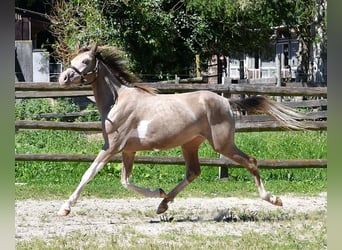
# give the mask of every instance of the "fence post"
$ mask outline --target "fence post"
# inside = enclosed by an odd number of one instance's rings
[[[200,77],[201,76],[200,69],[200,55],[196,54],[195,56],[196,68],[196,77]]]
[[[218,60],[217,55],[213,55],[210,59],[208,63],[208,83],[209,85],[213,85],[218,83]]]
[[[218,68],[217,72],[218,74],[218,78],[217,83],[220,84],[225,84],[225,80],[224,80],[227,75],[227,67],[228,69],[227,62],[229,65],[229,60],[223,55],[221,55],[218,61]],[[228,167],[220,166],[219,169],[219,177],[220,179],[224,178],[228,178]],[[220,154],[220,159],[225,156]],[[221,95],[224,96],[223,92]],[[222,81],[219,81],[220,80]]]
[[[220,179],[227,178],[228,178],[228,173],[229,175],[228,171],[228,167],[226,166],[220,166],[219,169],[219,177]],[[224,157],[224,156],[220,154],[220,159]]]
[[[179,84],[179,81],[180,79],[176,73],[175,75],[175,84]]]
[[[277,87],[281,87],[281,53],[277,53],[275,58],[276,60],[276,85]],[[277,98],[277,102],[281,102],[282,101],[282,97],[280,96],[275,97]]]

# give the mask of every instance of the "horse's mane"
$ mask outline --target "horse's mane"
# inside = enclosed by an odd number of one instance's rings
[[[156,93],[158,91],[154,88],[145,86],[138,84],[141,80],[131,72],[129,70],[127,66],[127,60],[124,56],[124,52],[114,47],[108,46],[98,46],[97,48],[96,55],[110,70],[113,75],[119,79],[122,84],[130,86],[135,87],[146,92],[152,93]],[[91,46],[83,47],[83,48],[79,49],[78,53],[86,52],[91,50]]]

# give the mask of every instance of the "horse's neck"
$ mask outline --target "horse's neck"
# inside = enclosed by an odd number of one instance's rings
[[[119,82],[119,81],[109,70],[104,63],[103,64],[100,60],[99,65],[99,70],[97,80],[92,85],[97,107],[101,115],[101,117],[105,119],[112,106],[115,104],[115,101],[122,88],[126,87]]]

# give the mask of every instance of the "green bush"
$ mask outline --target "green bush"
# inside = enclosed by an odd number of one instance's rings
[[[48,114],[54,113],[57,114],[62,114],[76,112],[80,112],[80,106],[75,102],[73,98],[63,98],[49,99],[43,98],[41,99],[27,99],[21,100],[16,102],[15,107],[15,116],[16,120],[36,120],[59,121],[64,120],[63,116],[47,117],[43,115]],[[83,111],[85,111],[81,116],[74,118],[68,118],[67,121],[100,121],[100,116],[95,105],[90,103]]]
[[[39,114],[44,113],[52,113],[53,111],[50,101],[47,99],[22,99],[24,100],[17,101],[15,105],[15,116],[16,120],[34,120],[39,119]]]

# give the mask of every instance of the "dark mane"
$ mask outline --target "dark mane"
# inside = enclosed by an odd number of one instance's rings
[[[156,93],[157,91],[155,88],[143,86],[144,85],[137,84],[137,82],[141,82],[141,80],[128,70],[127,64],[127,60],[124,56],[124,52],[114,47],[106,46],[98,46],[97,49],[96,56],[105,63],[112,73],[114,75],[120,80],[122,84],[134,87],[140,90],[150,93]],[[89,51],[92,47],[84,47],[79,49],[78,53]]]
[[[128,70],[127,64],[127,60],[125,60],[123,51],[120,50],[113,47],[105,46],[98,46],[96,56],[106,64],[111,71],[113,75],[114,75],[119,78],[120,81],[124,84],[130,85],[130,83],[140,81],[137,77]],[[78,52],[78,53],[82,53],[90,50],[92,48],[90,47],[82,47]]]

